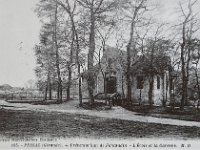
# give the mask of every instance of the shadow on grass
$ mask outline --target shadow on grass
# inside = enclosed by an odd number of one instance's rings
[[[109,106],[104,102],[94,102],[94,103],[92,106],[89,102],[85,102],[82,104],[82,108],[86,109],[87,110],[99,110],[97,111],[104,110],[109,110],[112,108]]]
[[[198,110],[194,107],[186,106],[182,111],[180,108],[176,107],[175,108],[168,106],[169,107],[154,106],[150,107],[149,105],[140,105],[142,106],[136,105],[138,106],[134,106],[126,107],[127,110],[139,113],[137,115],[149,116],[163,118],[167,118],[183,120],[190,121],[196,121],[200,122],[200,111]]]
[[[6,100],[7,102],[12,103],[26,103],[36,105],[46,105],[57,104],[61,104],[56,101],[58,100],[43,100],[39,99],[41,100],[36,99],[38,100],[32,99],[25,99],[21,100]]]
[[[116,119],[108,119],[75,114],[43,112],[27,111],[21,111],[0,109],[0,134],[9,137],[25,137],[40,136],[63,137],[69,137],[98,138],[134,138],[132,137],[140,138],[150,138],[154,137],[161,138],[180,138],[178,139],[187,138],[200,138],[200,128],[196,127],[190,127],[170,125],[159,124],[153,123],[148,123],[133,121],[128,121]]]

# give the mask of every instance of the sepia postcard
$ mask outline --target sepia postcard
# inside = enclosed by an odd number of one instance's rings
[[[200,16],[200,0],[0,0],[0,150],[4,150],[69,149],[100,149],[161,150],[194,150],[200,149]]]

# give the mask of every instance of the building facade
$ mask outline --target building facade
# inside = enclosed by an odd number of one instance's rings
[[[95,86],[93,88],[94,95],[101,93],[105,93],[105,92],[110,94],[118,92],[122,97],[126,97],[127,90],[126,83],[126,69],[125,71],[126,65],[126,52],[118,50],[114,48],[107,46],[104,52],[100,62],[97,63],[94,67],[93,73]],[[132,98],[132,103],[148,104],[149,100],[149,96],[150,80],[152,79],[149,75],[144,72],[144,69],[147,58],[144,56],[138,56],[137,61],[135,61],[131,68],[131,72]],[[162,74],[158,73],[153,73],[153,89],[152,93],[153,101],[154,105],[163,105],[163,103],[169,102],[170,96],[170,76],[168,66],[162,70]],[[83,73],[82,80],[82,87],[83,97],[88,97],[87,80],[87,71]],[[155,62],[158,63],[160,62]]]

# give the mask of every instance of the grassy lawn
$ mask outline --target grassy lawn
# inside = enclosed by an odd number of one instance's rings
[[[183,120],[190,121],[195,121],[200,122],[200,109],[198,110],[194,107],[190,107],[186,106],[184,110],[180,110],[179,108],[165,107],[158,106],[154,106],[151,108],[147,105],[140,105],[142,106],[135,105],[131,105],[133,106],[126,107],[124,108],[130,111],[136,112],[138,113],[137,115],[149,116],[161,118],[167,118]],[[42,100],[33,100],[27,99],[29,100],[7,100],[7,102],[14,103],[29,103],[33,105],[46,105],[57,104],[56,100],[50,100],[46,101]],[[105,101],[96,101],[92,107],[88,102],[84,102],[82,107],[87,110],[92,110],[92,109],[100,111],[101,110],[103,110],[112,109],[109,107],[110,106],[105,104]]]
[[[126,108],[131,111],[136,112],[139,114],[137,115],[154,116],[152,117],[167,118],[176,119],[190,121],[196,121],[200,122],[200,111],[193,107],[185,107],[184,110],[180,110],[180,108],[165,107],[158,107],[154,106],[151,108],[148,106],[131,106],[130,108]]]
[[[167,118],[183,120],[190,121],[195,121],[200,122],[200,109],[198,110],[194,107],[185,106],[184,110],[180,110],[180,108],[176,107],[175,108],[169,107],[154,106],[150,107],[149,105],[140,105],[142,106],[135,105],[131,105],[133,106],[126,107],[124,108],[130,111],[136,112],[138,113],[137,115],[149,116],[161,118]],[[93,106],[90,106],[88,102],[84,103],[83,104],[83,108],[86,109],[90,110],[94,109],[99,110],[103,110],[110,109],[110,107],[105,105],[105,102],[95,102]]]
[[[6,100],[7,102],[12,103],[26,103],[38,105],[43,105],[56,104],[56,99],[52,100],[44,101],[46,100],[40,99],[22,99],[24,100],[17,99],[14,99],[10,100]]]
[[[40,136],[63,137],[76,137],[93,138],[97,138],[97,139],[106,137],[111,138],[132,138],[130,137],[143,138],[143,137],[150,138],[154,137],[161,138],[174,138],[179,139],[196,138],[200,138],[200,128],[196,127],[188,127],[171,125],[167,125],[152,123],[147,123],[131,121],[127,121],[115,119],[108,119],[88,116],[82,115],[78,115],[62,113],[48,112],[26,111],[20,111],[12,110],[0,109],[0,134],[9,137],[23,137]]]
[[[134,105],[124,108],[130,111],[137,112],[137,115],[149,116],[161,118],[167,118],[183,120],[190,121],[195,121],[200,122],[200,109],[198,110],[194,107],[190,107],[186,106],[184,110],[180,110],[180,109],[175,107],[175,108],[170,107],[152,106],[151,108],[147,105],[143,105],[139,106],[137,105]],[[88,102],[84,102],[82,107],[87,110],[99,110],[97,111],[112,109],[109,107],[110,106],[105,104],[105,101],[97,101],[91,106]],[[49,105],[58,103],[55,101],[57,100],[50,100],[46,101],[40,100],[39,101],[33,100],[7,100],[8,102],[13,103],[29,103],[33,105]]]

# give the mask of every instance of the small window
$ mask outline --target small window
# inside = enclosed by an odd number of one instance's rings
[[[161,77],[157,76],[157,89],[160,89],[160,78]]]
[[[144,77],[142,76],[137,76],[137,89],[143,89]]]

